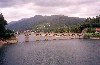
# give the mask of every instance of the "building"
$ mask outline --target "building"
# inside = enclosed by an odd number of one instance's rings
[[[95,28],[95,33],[100,33],[100,28]]]

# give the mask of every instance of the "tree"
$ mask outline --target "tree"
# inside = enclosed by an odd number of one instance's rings
[[[11,37],[14,33],[14,32],[10,31],[12,30],[6,29],[7,22],[4,18],[1,12],[0,17],[0,39],[7,39]]]
[[[7,22],[4,18],[1,12],[0,17],[0,31],[5,30],[5,25],[7,25]]]
[[[79,24],[69,27],[72,29],[69,31],[77,33],[83,32],[81,31],[84,30],[86,28],[87,28],[87,32],[91,33],[95,32],[94,29],[95,28],[100,28],[100,15],[92,18],[90,18],[90,17],[86,19],[84,23]]]

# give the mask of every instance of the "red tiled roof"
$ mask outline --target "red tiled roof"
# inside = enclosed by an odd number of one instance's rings
[[[97,28],[94,30],[99,31],[100,31],[100,28]]]

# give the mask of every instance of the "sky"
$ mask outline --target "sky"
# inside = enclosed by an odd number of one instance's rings
[[[35,15],[63,15],[71,17],[82,17],[80,18],[94,17],[100,14],[100,0],[0,0],[0,12],[3,13],[3,14],[5,18],[8,22],[15,21],[19,20],[23,18],[29,18],[34,16]]]

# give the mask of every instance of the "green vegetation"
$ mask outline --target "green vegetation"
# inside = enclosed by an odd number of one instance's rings
[[[95,17],[91,18],[90,17],[86,19],[83,23],[72,26],[71,29],[72,31],[78,33],[76,32],[81,32],[85,29],[87,29],[86,32],[89,33],[94,33],[95,32],[95,28],[100,28],[100,15],[98,16],[97,16],[94,18]]]
[[[1,12],[0,17],[0,39],[7,39],[12,38],[10,37],[14,35],[14,32],[6,28],[7,22],[4,18]]]
[[[94,18],[95,17],[91,18],[90,17],[85,20],[84,22],[75,24],[73,25],[57,24],[53,25],[52,25],[49,23],[43,23],[35,26],[34,24],[33,29],[33,31],[36,32],[43,32],[47,33],[48,31],[48,33],[52,32],[57,33],[64,33],[68,32],[77,33],[83,33],[81,32],[85,33],[85,34],[84,38],[88,38],[93,37],[100,38],[100,32],[96,33],[96,28],[100,28],[100,15],[98,16],[97,16]]]
[[[84,39],[85,38],[90,38],[91,37],[100,38],[100,33],[85,33]]]
[[[71,26],[82,23],[85,21],[85,18],[71,17],[66,16],[62,15],[54,15],[48,16],[36,15],[36,16],[29,18],[23,19],[18,21],[14,21],[8,24],[7,27],[8,28],[12,30],[22,32],[26,30],[31,30],[39,32],[68,32],[70,31],[66,31],[64,30],[69,30],[70,29],[70,25]]]
[[[37,26],[33,26],[33,30],[34,32],[38,32],[51,33],[51,32],[58,33],[62,33],[67,32],[67,28],[68,29],[66,26],[56,25],[54,26],[49,23],[47,23],[43,24],[45,23],[38,25]]]
[[[52,25],[54,24],[48,23],[44,23],[36,25],[33,26],[33,31],[36,32],[49,32],[62,33],[69,32],[76,33],[80,33],[84,31],[86,32],[84,33],[95,33],[95,28],[99,28],[100,26],[100,16],[97,16],[94,18],[95,17],[91,18],[90,17],[88,18],[83,22],[71,25],[67,25],[63,23],[64,24],[61,23],[57,24],[59,23]]]
[[[81,26],[84,30],[86,28],[87,29],[86,32],[85,37],[90,37],[88,38],[93,37],[99,38],[98,37],[100,38],[100,30],[97,34],[96,32],[96,28],[100,28],[100,15],[98,16],[97,16],[94,18],[95,17],[91,18],[90,17],[86,19],[86,20]]]

